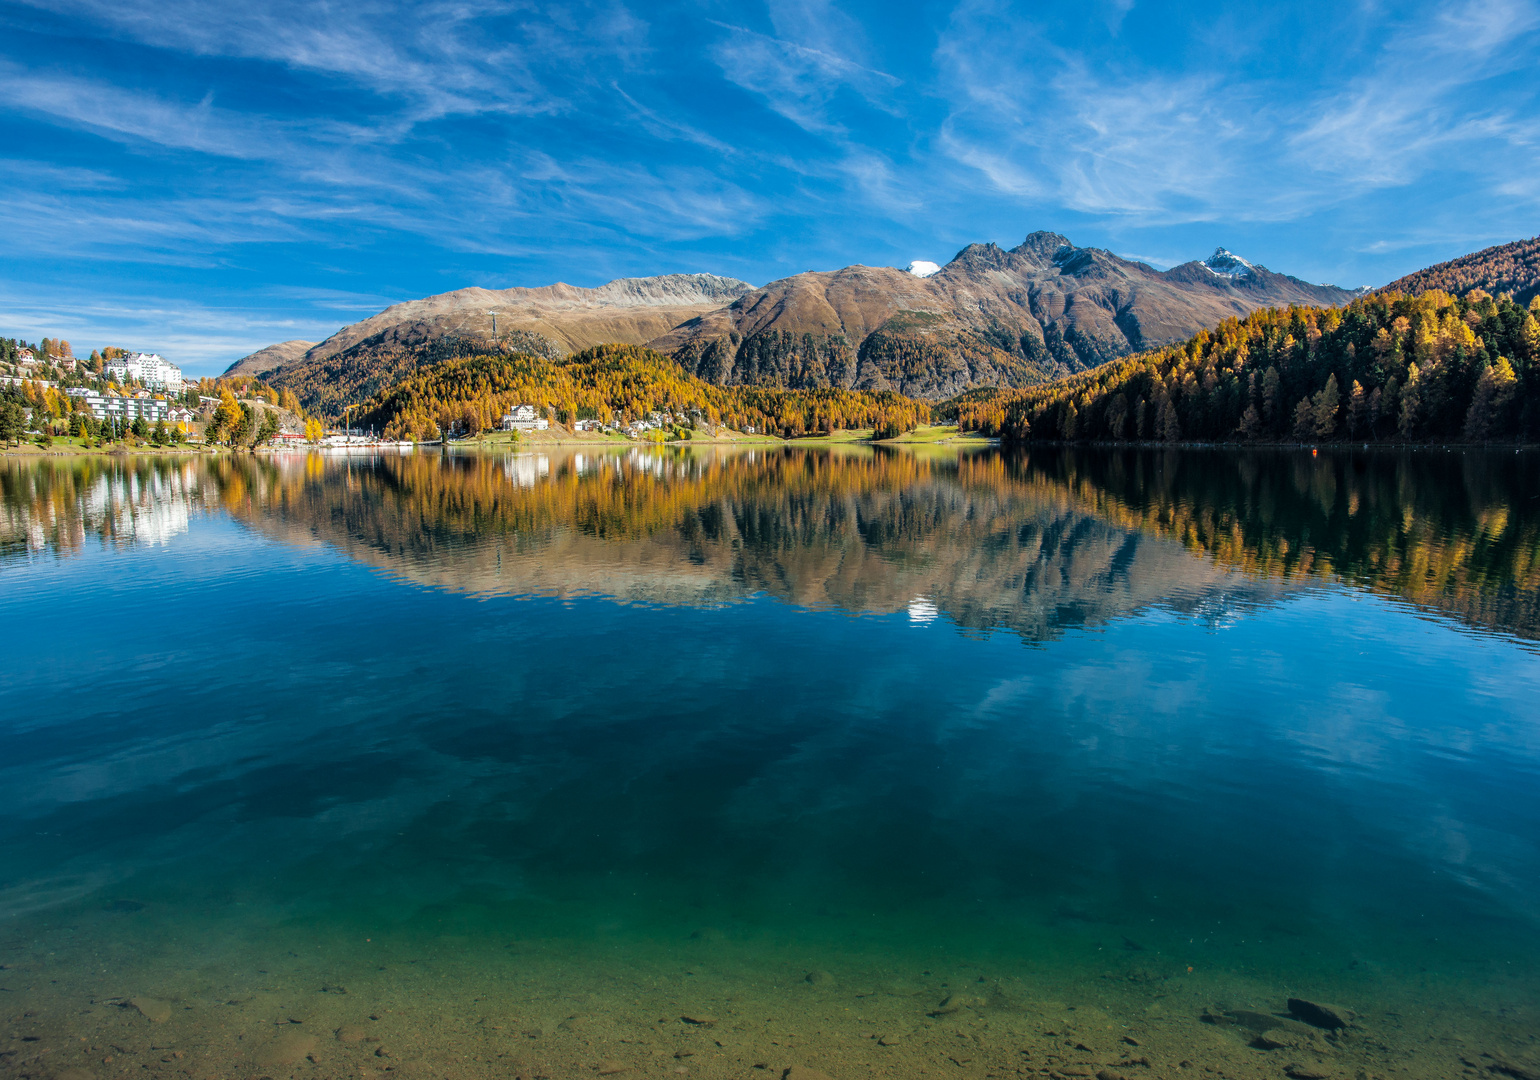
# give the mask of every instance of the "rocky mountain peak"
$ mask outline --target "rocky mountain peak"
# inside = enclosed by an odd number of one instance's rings
[[[616,279],[591,291],[593,302],[606,306],[639,306],[693,304],[713,302],[726,304],[752,290],[753,286],[741,280],[705,273],[668,274],[649,277]]]
[[[1012,254],[1029,258],[1041,265],[1047,265],[1053,262],[1057,253],[1062,249],[1074,249],[1074,245],[1066,236],[1053,232],[1039,230],[1029,234],[1018,247],[1012,250]]]
[[[1223,247],[1218,247],[1210,257],[1202,261],[1202,265],[1217,276],[1234,279],[1251,275],[1255,268],[1246,260],[1234,254]]]
[[[1007,253],[993,242],[969,244],[957,253],[945,269],[959,268],[965,270],[974,270],[1003,269],[1007,261]]]

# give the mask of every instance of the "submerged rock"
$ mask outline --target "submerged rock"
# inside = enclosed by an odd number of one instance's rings
[[[1283,1026],[1285,1021],[1278,1017],[1250,1010],[1230,1010],[1223,1014],[1227,1019],[1237,1025],[1259,1034],[1271,1031]]]
[[[304,1059],[315,1051],[317,1044],[317,1037],[295,1033],[281,1036],[258,1052],[257,1057],[258,1063],[264,1065],[284,1065],[295,1064]]]
[[[1291,1064],[1285,1067],[1285,1075],[1292,1080],[1330,1080],[1330,1074],[1314,1067],[1295,1064]]]
[[[128,1004],[154,1023],[164,1023],[168,1021],[172,1012],[170,1004],[162,1000],[146,997],[136,997],[129,999]]]
[[[977,1008],[983,1004],[982,1000],[971,996],[953,993],[946,996],[935,1008],[928,1010],[927,1015],[934,1017],[950,1016],[969,1008]]]
[[[1540,1069],[1533,1069],[1520,1064],[1495,1051],[1488,1051],[1483,1056],[1491,1059],[1492,1064],[1488,1066],[1489,1071],[1499,1075],[1509,1077],[1513,1080],[1540,1080]]]
[[[1250,1042],[1251,1046],[1258,1049],[1269,1050],[1293,1047],[1296,1043],[1289,1033],[1281,1029],[1273,1028],[1257,1033]]]
[[[1289,1013],[1299,1020],[1312,1026],[1328,1030],[1335,1030],[1347,1027],[1356,1016],[1353,1012],[1339,1006],[1313,1002],[1306,999],[1290,997],[1287,1002]]]

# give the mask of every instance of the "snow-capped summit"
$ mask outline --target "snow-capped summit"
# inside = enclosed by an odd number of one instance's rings
[[[1228,278],[1246,277],[1253,271],[1252,264],[1222,247],[1218,247],[1212,256],[1202,262],[1204,266],[1217,276]]]
[[[921,260],[910,261],[906,268],[907,272],[921,278],[929,277],[939,272],[941,268],[936,262]]]

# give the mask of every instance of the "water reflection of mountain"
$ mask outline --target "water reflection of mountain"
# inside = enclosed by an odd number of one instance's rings
[[[256,495],[240,516],[261,530],[290,540],[317,538],[345,549],[351,556],[423,584],[476,594],[597,595],[633,602],[697,605],[726,603],[760,592],[803,606],[906,615],[915,622],[943,616],[968,629],[1008,629],[1039,639],[1066,625],[1092,624],[1157,603],[1188,609],[1242,605],[1279,593],[1275,583],[1193,557],[1177,545],[1107,522],[1084,510],[1062,485],[1012,472],[998,455],[929,460],[904,454],[775,451],[754,453],[525,455],[503,459],[410,457],[384,459],[317,480],[299,464],[252,470],[244,485]]]
[[[264,533],[292,542],[326,542],[362,561],[432,587],[477,594],[592,595],[659,604],[719,604],[762,592],[799,605],[949,619],[968,629],[1010,628],[1032,639],[1156,604],[1175,606],[1220,628],[1256,600],[1321,580],[1344,580],[1491,628],[1540,637],[1540,487],[1529,455],[1247,452],[1062,450],[950,457],[778,449],[752,452],[614,452],[443,458],[426,455],[348,461],[315,457],[12,463],[4,472],[0,551],[77,550],[90,535],[115,543],[161,540],[184,528],[193,509],[218,506]]]

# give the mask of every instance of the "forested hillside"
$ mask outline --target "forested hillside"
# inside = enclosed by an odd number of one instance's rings
[[[1013,440],[1310,441],[1535,441],[1540,429],[1540,298],[1523,307],[1507,294],[1496,298],[1479,289],[1457,298],[1435,288],[1416,296],[1378,292],[1344,308],[1294,307],[1265,309],[1199,333],[1183,344],[1112,362],[1054,383],[958,401],[955,406],[961,426]]]
[[[559,423],[582,419],[623,421],[646,418],[651,411],[691,415],[697,410],[703,423],[794,436],[814,432],[869,427],[889,436],[908,430],[929,417],[928,405],[891,393],[871,393],[832,389],[793,391],[756,387],[720,387],[683,372],[671,358],[641,346],[603,345],[557,360],[532,355],[484,356],[445,361],[378,394],[363,408],[362,421],[382,429],[388,438],[430,439],[447,429],[472,433],[493,427],[507,410],[521,403],[552,411]]]
[[[1540,237],[1492,247],[1415,272],[1385,286],[1382,292],[1396,292],[1414,295],[1433,289],[1440,289],[1457,297],[1478,288],[1495,295],[1510,292],[1518,303],[1527,304],[1540,293]]]

